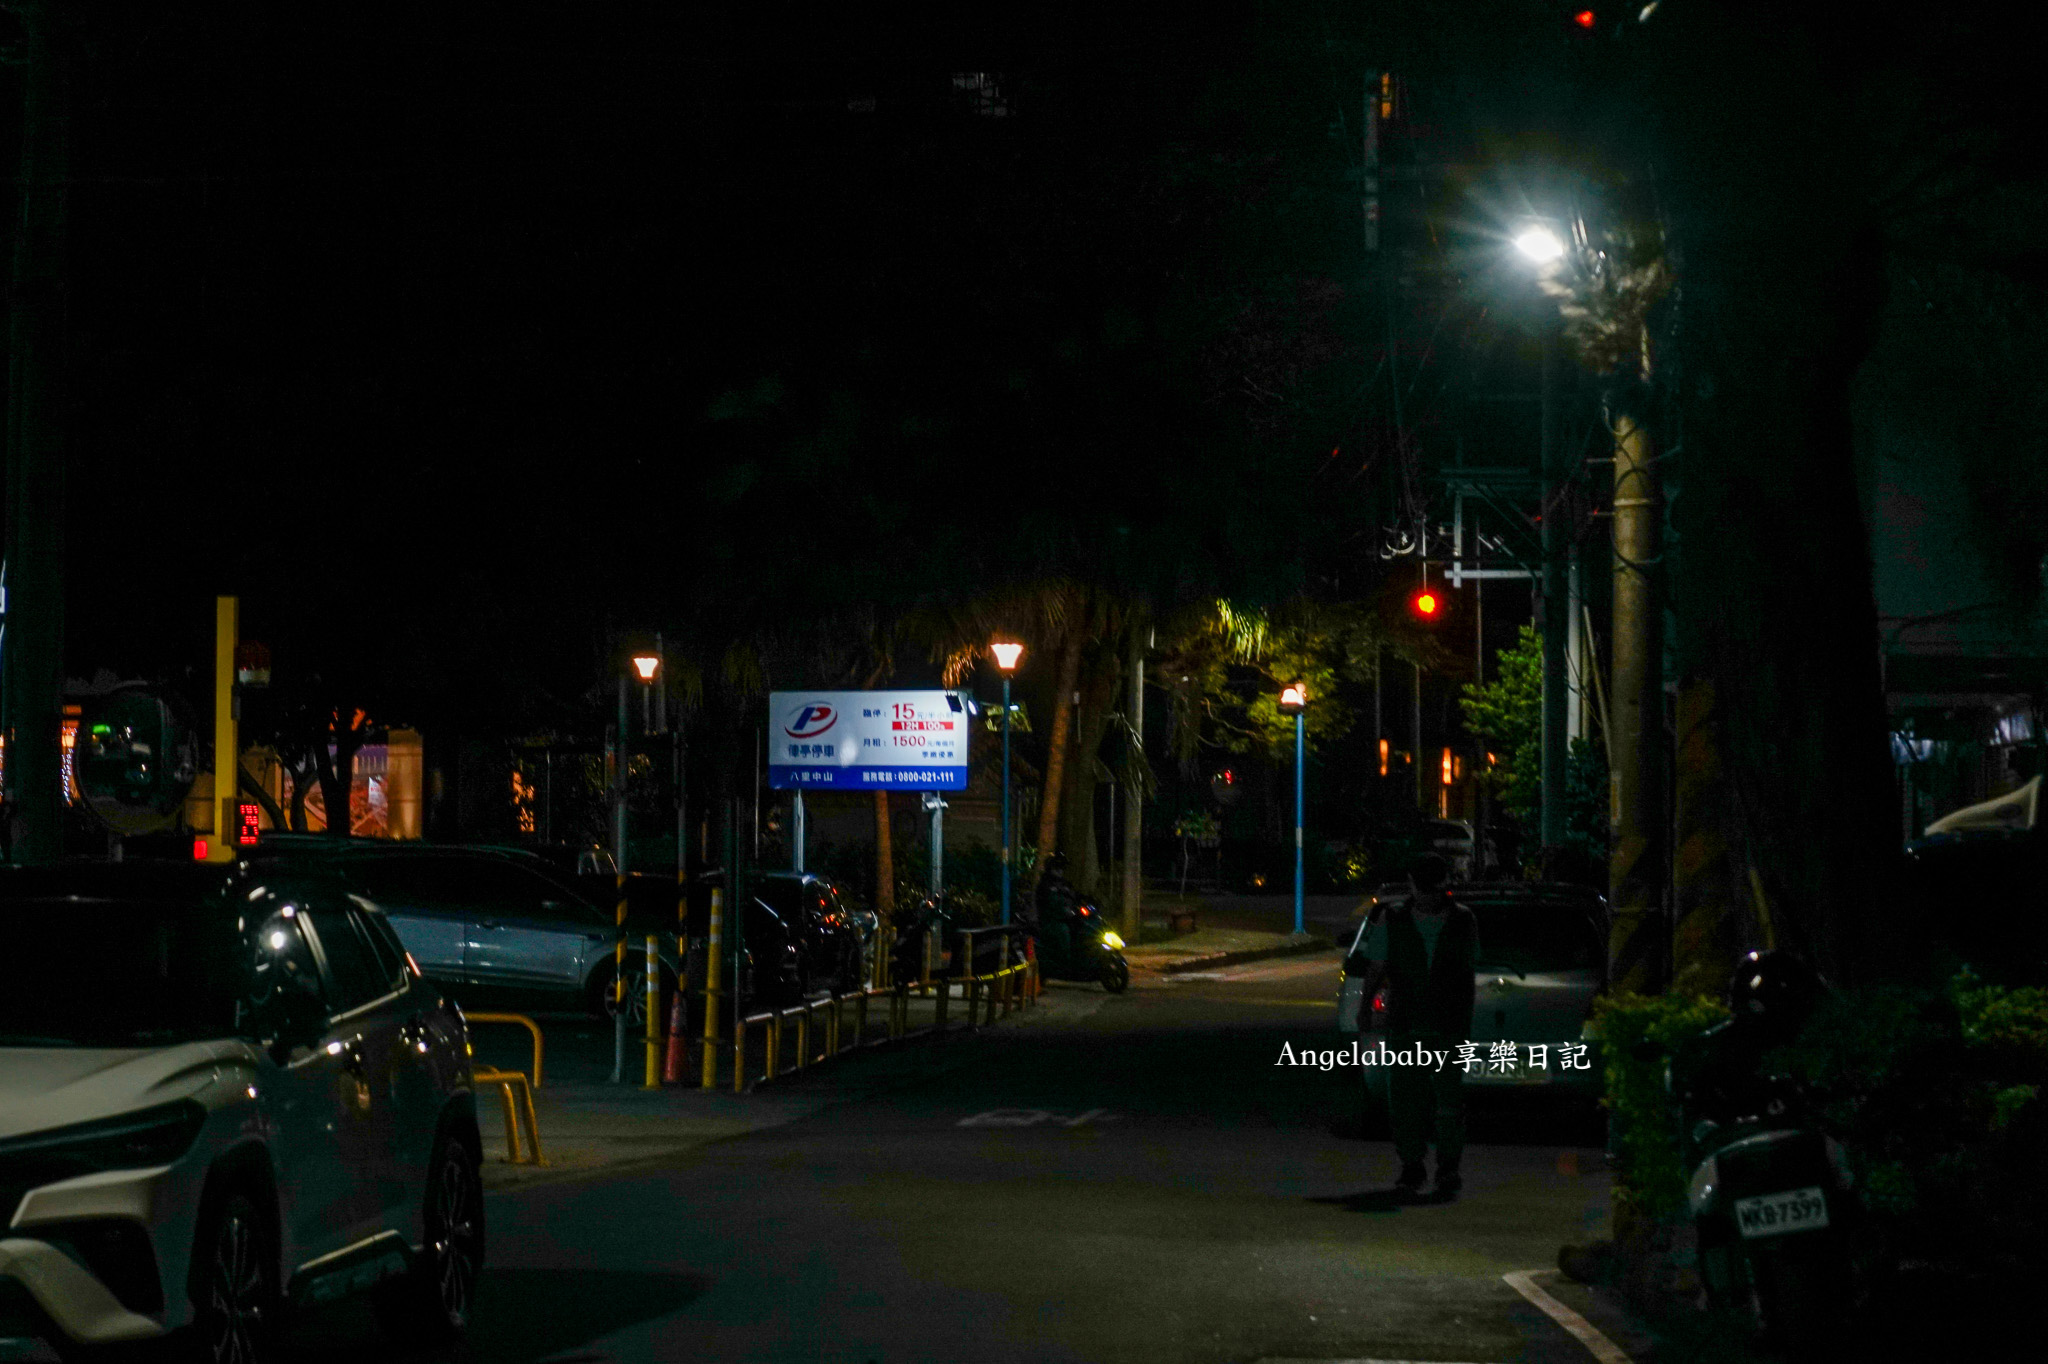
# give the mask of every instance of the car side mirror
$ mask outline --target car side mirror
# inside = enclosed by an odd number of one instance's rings
[[[283,1065],[296,1049],[316,1045],[326,1031],[327,1011],[324,1003],[315,991],[295,978],[288,978],[254,1006],[254,1019],[257,1035],[263,1041],[275,1061]]]

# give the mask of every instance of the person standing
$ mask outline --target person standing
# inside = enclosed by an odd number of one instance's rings
[[[1370,931],[1363,952],[1368,962],[1363,996],[1370,1000],[1383,983],[1388,989],[1387,1046],[1395,1052],[1425,1050],[1442,1055],[1441,1063],[1394,1066],[1389,1079],[1389,1099],[1395,1148],[1401,1167],[1395,1189],[1406,1198],[1420,1195],[1426,1178],[1425,1159],[1433,1135],[1436,1149],[1435,1194],[1453,1199],[1462,1187],[1460,1167],[1465,1138],[1463,1069],[1452,1060],[1456,1047],[1468,1038],[1475,995],[1474,975],[1478,946],[1475,915],[1446,888],[1451,868],[1442,856],[1429,852],[1418,857],[1409,867],[1410,901],[1390,909]]]
[[[1048,861],[1035,896],[1037,915],[1036,931],[1045,945],[1048,960],[1042,964],[1043,969],[1062,972],[1068,969],[1072,948],[1072,928],[1079,896],[1066,877],[1068,863],[1066,853],[1055,853]]]

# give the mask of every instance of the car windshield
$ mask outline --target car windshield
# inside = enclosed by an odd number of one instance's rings
[[[1546,972],[1599,970],[1603,949],[1588,913],[1580,907],[1559,903],[1467,901],[1476,916],[1479,943],[1478,966],[1481,971]]]
[[[66,899],[8,901],[0,933],[0,1046],[151,1047],[234,1034],[248,964],[235,921],[222,909],[185,902]]]

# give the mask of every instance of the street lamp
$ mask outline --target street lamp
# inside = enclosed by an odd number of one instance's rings
[[[1305,716],[1308,700],[1305,683],[1297,682],[1283,688],[1277,705],[1281,713],[1293,716],[1295,721],[1296,817],[1294,836],[1294,934],[1298,937],[1304,935],[1304,839],[1303,835],[1305,799]]]
[[[1514,237],[1513,243],[1518,251],[1529,260],[1539,266],[1548,266],[1560,260],[1565,254],[1567,249],[1563,240],[1549,227],[1540,223],[1528,225]]]
[[[1001,867],[1001,922],[1005,925],[1011,923],[1012,887],[1011,816],[1010,773],[1011,759],[1011,678],[1020,661],[1024,646],[1015,642],[991,641],[990,651],[1002,676],[1002,737],[1003,741]]]

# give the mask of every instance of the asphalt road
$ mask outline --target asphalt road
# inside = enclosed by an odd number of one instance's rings
[[[896,1084],[661,1164],[495,1193],[489,1201],[490,1255],[468,1359],[503,1364],[549,1361],[1100,1361],[1104,1364],[1246,1364],[1263,1359],[1583,1362],[1587,1350],[1502,1280],[1503,1273],[1552,1266],[1559,1245],[1599,1234],[1608,1204],[1597,1117],[1530,1092],[1476,1096],[1465,1196],[1453,1205],[1399,1207],[1383,1196],[1396,1168],[1386,1143],[1360,1139],[1358,1073],[1275,1065],[1283,1044],[1333,1046],[1334,953],[1227,969],[1190,980],[1144,979],[1125,997],[1062,985],[1058,1017],[945,1040]],[[360,1304],[302,1319],[294,1331],[294,1355],[315,1362],[399,1358],[378,1340]],[[608,1038],[595,1030],[554,1044],[564,1069],[608,1064]],[[790,1084],[837,1084],[829,1067]]]

